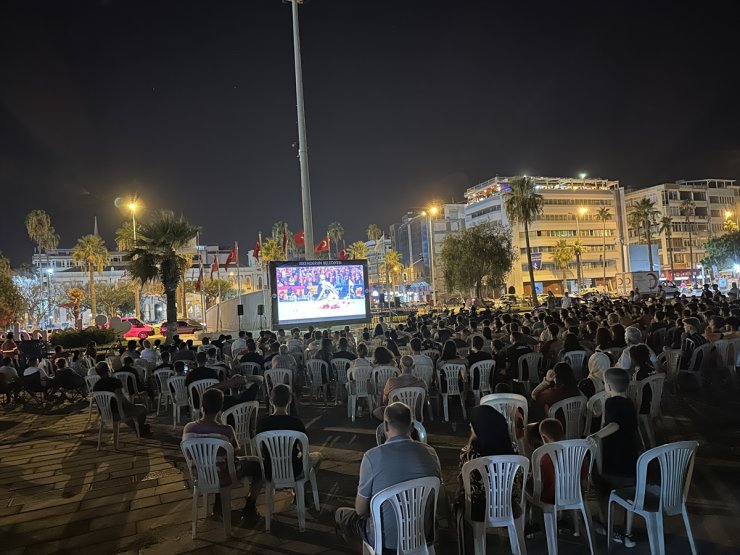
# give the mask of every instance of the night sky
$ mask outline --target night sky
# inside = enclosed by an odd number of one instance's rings
[[[343,222],[347,242],[363,238],[368,223],[388,227],[408,209],[435,199],[461,199],[465,188],[497,174],[587,175],[618,179],[626,186],[643,186],[680,178],[740,177],[740,54],[737,18],[729,3],[625,2],[537,2],[372,0],[307,0],[300,10],[315,237],[320,238],[331,221]],[[286,219],[294,231],[301,228],[300,195],[290,6],[278,0],[202,1],[111,0],[102,2],[6,0],[0,6],[0,248],[16,265],[29,260],[33,249],[22,220],[33,208],[47,209],[65,247],[92,230],[94,214],[111,249],[114,231],[127,214],[114,207],[114,198],[138,191],[148,210],[169,207],[203,228],[202,240],[227,245],[237,239],[243,252],[254,245],[258,230],[268,234],[274,220]]]

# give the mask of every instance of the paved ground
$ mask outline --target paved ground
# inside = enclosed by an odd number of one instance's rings
[[[202,518],[198,521],[198,540],[190,539],[190,494],[179,447],[180,428],[172,429],[170,414],[153,419],[154,438],[137,441],[133,434],[122,430],[120,451],[113,451],[110,434],[101,452],[96,450],[97,426],[88,422],[87,403],[64,406],[51,414],[17,408],[0,409],[0,543],[3,553],[91,553],[102,554],[123,552],[148,554],[209,553],[325,554],[349,552],[333,528],[333,509],[353,502],[361,454],[374,444],[374,424],[366,417],[350,424],[344,406],[323,408],[323,404],[304,404],[301,410],[313,448],[321,451],[325,461],[318,475],[322,511],[308,510],[307,531],[299,534],[294,510],[286,493],[281,496],[271,535],[264,532],[264,520],[245,528],[239,526],[240,493],[237,489],[233,503],[234,538],[225,542],[221,522]],[[695,437],[701,444],[688,506],[700,554],[727,554],[740,552],[740,534],[737,530],[737,515],[740,511],[740,460],[738,453],[740,402],[712,399],[666,397],[665,402],[665,426],[658,431],[659,442]],[[450,494],[454,493],[458,450],[465,440],[459,406],[451,414],[459,419],[457,424],[429,423],[429,442],[438,450]],[[667,554],[690,552],[680,518],[667,520]],[[637,550],[616,546],[614,553],[649,553],[643,525],[636,520]],[[571,554],[587,552],[581,539],[560,535],[560,553]],[[490,534],[488,553],[509,553],[508,541],[502,534]],[[438,554],[456,553],[453,535],[442,526]],[[543,534],[527,540],[528,553],[546,553]],[[597,537],[599,552],[606,553],[604,537]]]

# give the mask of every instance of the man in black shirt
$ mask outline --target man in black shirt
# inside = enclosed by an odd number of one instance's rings
[[[185,381],[186,389],[192,383],[200,380],[209,379],[219,380],[218,373],[214,369],[206,367],[207,354],[204,352],[199,352],[196,356],[198,366],[187,374]],[[193,406],[197,409],[200,405],[199,399],[195,390],[193,393]]]
[[[195,352],[191,351],[186,343],[180,343],[179,351],[175,353],[172,357],[172,361],[173,363],[179,360],[195,362],[196,360]]]
[[[242,363],[248,362],[255,363],[259,364],[261,369],[264,364],[264,358],[260,354],[256,352],[256,344],[252,339],[247,342],[247,352],[240,358],[239,362]]]
[[[140,432],[143,437],[151,437],[151,431],[149,425],[145,423],[147,411],[145,405],[132,404],[124,397],[121,382],[116,378],[110,376],[109,368],[107,362],[101,362],[96,365],[96,370],[101,379],[97,382],[93,388],[93,392],[102,391],[113,392],[116,396],[116,400],[111,402],[111,407],[115,418],[117,421],[119,412],[118,407],[122,407],[123,416],[128,419],[124,422],[132,429],[135,430],[132,418],[137,419]]]
[[[339,341],[338,346],[339,349],[333,354],[332,359],[346,359],[352,361],[356,359],[356,355],[348,350],[348,342],[347,338],[342,337]]]
[[[510,379],[514,376],[518,376],[518,360],[523,355],[532,352],[532,349],[522,341],[522,333],[515,331],[510,334],[511,345],[506,349],[507,375],[508,379]]]

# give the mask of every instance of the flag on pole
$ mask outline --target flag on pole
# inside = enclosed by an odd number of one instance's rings
[[[282,250],[286,260],[287,260],[288,256],[287,252],[288,242],[288,228],[287,223],[284,223],[283,229],[282,246]]]
[[[228,268],[231,263],[238,263],[238,260],[237,247],[235,242],[234,246],[229,253],[224,265],[224,269],[228,271]]]
[[[305,238],[304,231],[300,231],[295,233],[294,234],[294,241],[296,248],[305,248]]]
[[[314,250],[314,254],[318,254],[322,252],[325,252],[329,250],[329,243],[328,236],[325,236],[321,241],[320,243],[315,246]]]
[[[253,256],[258,263],[260,259],[261,245],[261,235],[259,235],[253,251]]]
[[[211,266],[210,279],[213,280],[213,273],[216,272],[218,276],[219,266],[218,255],[215,255],[214,258],[213,262]]]
[[[338,256],[339,260],[346,260],[348,257],[346,250],[346,245],[344,239],[342,242],[342,249],[339,251]]]
[[[203,267],[201,263],[200,268],[199,275],[196,281],[195,286],[195,291],[200,293],[201,289],[203,280]]]

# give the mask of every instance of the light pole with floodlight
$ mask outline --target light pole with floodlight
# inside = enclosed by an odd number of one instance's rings
[[[132,216],[133,244],[133,248],[136,248],[137,239],[136,220],[135,216],[137,207],[136,200],[134,197],[130,202],[128,206],[131,212]],[[140,306],[140,294],[138,285],[134,282],[134,292],[135,298],[134,317],[141,319]]]

